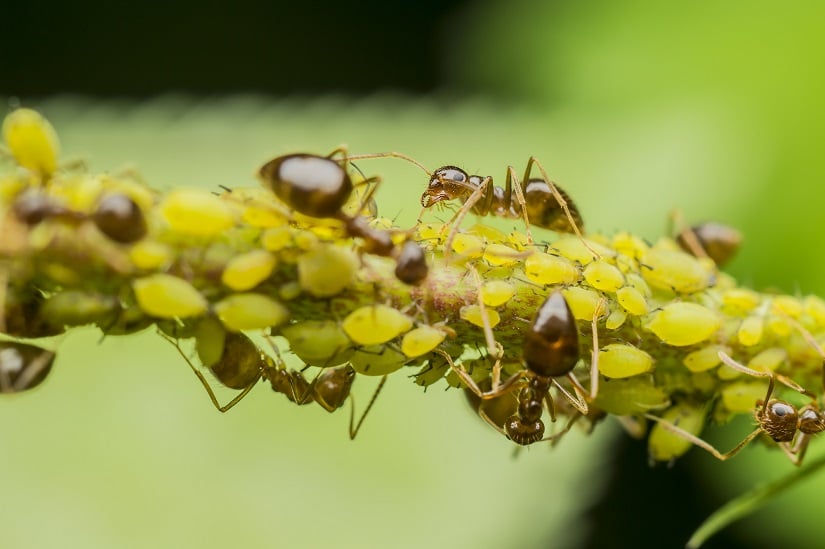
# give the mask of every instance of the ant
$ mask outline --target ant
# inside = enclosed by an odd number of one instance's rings
[[[159,334],[174,346],[201,382],[216,409],[223,413],[231,409],[247,395],[260,379],[269,380],[273,391],[284,394],[290,401],[302,406],[314,401],[331,414],[343,405],[348,397],[352,399],[349,432],[350,439],[355,438],[362,424],[386,381],[386,376],[380,381],[367,407],[356,424],[354,398],[350,392],[357,373],[348,365],[335,368],[325,368],[310,382],[298,371],[286,369],[281,359],[275,360],[261,350],[245,334],[228,332],[224,339],[224,347],[220,360],[208,367],[222,385],[242,391],[225,405],[221,405],[206,378],[192,362],[180,346],[177,339],[163,333]]]
[[[519,392],[516,413],[510,416],[504,423],[503,433],[517,444],[528,445],[542,440],[545,429],[541,416],[546,401],[553,422],[555,419],[555,408],[549,391],[554,385],[582,417],[589,414],[586,392],[572,372],[580,358],[579,336],[575,318],[563,294],[559,291],[554,291],[539,308],[525,336],[522,354],[525,370],[512,376],[503,383],[499,383],[500,358],[494,367],[490,390],[484,392],[467,372],[454,364],[448,354],[442,352],[451,367],[473,393],[483,401],[496,399],[511,391],[525,374],[529,379]],[[597,356],[598,345],[594,339],[591,379],[598,376]],[[558,381],[559,377],[565,377],[572,383],[575,396],[566,390]],[[594,334],[596,333],[597,311],[592,320]],[[486,420],[496,428],[496,420]]]
[[[709,257],[716,265],[720,267],[727,263],[737,252],[742,242],[742,235],[738,230],[718,222],[706,222],[680,229],[675,239],[678,245],[686,252],[698,258]],[[682,216],[680,211],[673,211],[671,215],[671,224],[678,226],[683,226]]]
[[[754,370],[737,362],[723,351],[719,351],[718,356],[725,364],[738,371],[756,377],[767,377],[769,382],[765,399],[757,401],[757,407],[753,414],[758,426],[732,449],[724,454],[704,440],[657,416],[645,414],[646,418],[656,422],[666,429],[680,436],[695,445],[705,450],[718,459],[724,461],[734,456],[763,432],[769,435],[779,446],[794,465],[800,465],[812,436],[825,431],[825,415],[817,405],[815,395],[788,378],[779,374]],[[811,403],[798,409],[788,402],[783,400],[772,398],[776,380],[812,399]],[[822,351],[817,343],[816,348],[823,355]],[[825,388],[825,377],[822,384]]]
[[[55,353],[37,346],[18,342],[3,341],[0,345],[0,393],[17,393],[31,389],[39,385],[49,374],[55,358]]]
[[[587,244],[582,235],[583,221],[576,205],[570,196],[551,180],[541,163],[533,156],[529,157],[524,175],[520,181],[513,166],[508,166],[504,188],[495,186],[492,176],[471,175],[462,169],[451,165],[444,166],[431,173],[422,164],[408,156],[397,152],[351,155],[350,160],[377,158],[397,158],[410,162],[423,170],[430,177],[428,185],[421,197],[422,212],[419,216],[419,222],[424,210],[444,201],[461,199],[464,203],[447,225],[455,224],[445,244],[448,251],[463,218],[470,212],[481,216],[490,215],[511,219],[523,218],[529,243],[534,243],[530,227],[534,225],[554,231],[576,234],[596,258],[598,254]],[[530,178],[534,166],[539,170],[542,178]]]
[[[63,205],[43,192],[31,189],[23,192],[14,200],[11,208],[16,218],[27,226],[35,226],[47,219],[57,219],[70,223],[77,224],[90,219],[102,233],[115,242],[126,244],[135,242],[143,238],[147,232],[147,225],[145,217],[139,206],[127,195],[116,192],[107,194],[99,200],[94,212],[90,214],[73,210]]]
[[[349,161],[344,148],[339,147],[325,157],[306,153],[298,153],[281,156],[267,162],[259,171],[259,179],[286,205],[302,214],[312,217],[337,219],[343,222],[348,236],[361,238],[364,242],[363,251],[380,256],[394,258],[397,262],[396,277],[406,284],[417,285],[424,281],[428,271],[425,254],[418,244],[409,240],[399,249],[394,243],[390,232],[373,228],[360,213],[370,204],[377,185],[372,187],[364,196],[361,207],[355,215],[348,215],[342,209],[349,200],[354,188],[351,178],[344,167]],[[363,184],[380,183],[380,178],[376,176],[364,180]],[[332,159],[337,154],[344,156],[340,161]]]

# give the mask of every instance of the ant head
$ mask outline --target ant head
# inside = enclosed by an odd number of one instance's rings
[[[542,439],[545,431],[545,427],[541,419],[537,419],[534,421],[523,421],[517,414],[509,418],[505,425],[505,431],[508,437],[514,442],[520,445],[529,445]]]
[[[421,198],[421,203],[423,207],[428,208],[435,204],[445,200],[450,200],[466,194],[472,191],[472,186],[468,183],[469,179],[467,172],[455,166],[445,166],[438,169],[432,174],[427,188]]]
[[[315,383],[316,397],[316,401],[325,409],[329,412],[333,412],[338,408],[342,406],[350,394],[351,387],[355,378],[355,371],[349,364],[338,368],[327,368],[319,375]]]
[[[762,429],[776,442],[789,442],[793,440],[798,426],[800,417],[797,411],[792,405],[787,402],[775,399],[771,399],[765,408],[764,413],[760,413],[757,418]]]
[[[799,429],[802,433],[810,435],[817,434],[825,431],[825,416],[813,405],[808,405],[799,411]]]

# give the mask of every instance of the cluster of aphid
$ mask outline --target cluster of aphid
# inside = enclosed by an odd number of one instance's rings
[[[268,161],[257,173],[262,185],[214,193],[191,188],[158,194],[130,173],[94,174],[60,165],[58,140],[48,122],[30,109],[11,112],[3,124],[7,168],[0,180],[0,331],[9,336],[0,343],[0,392],[17,393],[38,385],[49,373],[55,354],[27,340],[56,335],[71,327],[94,324],[108,337],[153,328],[177,348],[221,412],[231,409],[262,379],[297,405],[315,402],[332,413],[347,401],[356,377],[377,376],[382,380],[357,424],[353,405],[349,433],[353,438],[388,376],[398,370],[425,388],[445,378],[448,386],[461,387],[480,416],[506,437],[521,445],[561,438],[577,421],[591,427],[607,415],[618,417],[632,432],[643,433],[652,425],[649,443],[652,459],[670,462],[695,443],[723,460],[765,431],[797,463],[802,457],[810,437],[825,429],[825,419],[810,388],[820,390],[823,354],[818,341],[825,331],[825,300],[762,294],[742,288],[718,269],[737,246],[739,235],[721,225],[703,224],[652,244],[627,233],[584,236],[582,218],[572,199],[551,181],[541,164],[531,157],[522,180],[509,167],[504,188],[450,165],[432,172],[400,153],[349,156],[341,149],[329,155],[291,154]],[[420,202],[425,209],[457,199],[462,202],[451,221],[401,230],[377,216],[373,199],[379,178],[364,178],[351,162],[383,157],[400,158],[421,167],[430,179]],[[733,451],[723,455],[697,436],[709,421],[724,422],[736,414],[753,414],[760,426]],[[523,220],[525,232],[503,233],[486,225],[459,228],[468,212]],[[202,369],[239,394],[222,406]],[[773,397],[777,384],[810,403],[801,409]],[[287,369],[277,348],[284,343],[306,368]],[[540,244],[534,238],[535,228],[554,230],[558,237]],[[194,340],[194,352],[185,351],[180,341]],[[545,412],[557,428],[546,434]],[[263,349],[248,335],[264,336]]]

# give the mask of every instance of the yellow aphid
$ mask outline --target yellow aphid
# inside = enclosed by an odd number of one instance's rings
[[[328,244],[318,246],[318,247],[301,255],[298,261],[298,277],[302,289],[316,297],[330,297],[339,293],[352,283],[358,270],[358,259],[354,252],[348,249]]]
[[[764,324],[761,316],[751,315],[742,320],[737,334],[738,342],[744,346],[752,346],[757,344],[761,341],[763,333],[763,328]]]
[[[621,416],[641,414],[664,408],[670,404],[669,396],[665,391],[655,385],[652,376],[638,376],[629,378],[609,380],[604,382],[594,402],[597,408],[611,414]]]
[[[402,352],[391,346],[387,345],[375,345],[356,350],[350,360],[350,363],[355,371],[363,375],[378,376],[389,374],[396,371],[402,367],[408,359]]]
[[[699,343],[708,339],[721,327],[721,319],[717,313],[701,305],[685,302],[675,302],[667,305],[653,314],[653,319],[645,326],[665,343],[675,346],[685,346]]]
[[[522,251],[528,248],[531,244],[531,243],[525,234],[517,231],[513,231],[507,235],[507,240],[516,250]]]
[[[522,257],[518,251],[506,245],[493,243],[495,244],[488,244],[484,250],[483,255],[483,259],[493,266],[501,266],[514,264],[520,261]]]
[[[771,309],[773,313],[781,315],[782,314],[794,318],[798,318],[802,312],[803,308],[803,304],[796,298],[789,296],[776,296],[772,298]]]
[[[189,282],[174,276],[160,273],[134,280],[132,284],[138,306],[149,315],[161,318],[182,318],[198,316],[206,312],[208,303],[204,297]]]
[[[625,311],[618,309],[616,309],[609,314],[605,322],[605,325],[608,330],[615,330],[620,328],[624,323],[626,321],[627,315]]]
[[[643,294],[638,290],[631,286],[626,286],[619,289],[616,293],[617,299],[620,305],[628,312],[633,315],[640,316],[648,313],[649,309],[647,302]]]
[[[766,327],[774,334],[780,337],[786,337],[795,329],[790,319],[783,315],[781,316],[771,315],[765,320]]]
[[[536,253],[525,259],[524,268],[525,274],[531,281],[542,285],[571,284],[579,279],[580,274],[578,268],[565,258],[545,253]]]
[[[250,203],[243,208],[241,216],[244,222],[254,227],[263,228],[274,228],[284,226],[287,222],[287,217],[281,212],[276,209],[265,204]],[[265,189],[260,190],[265,191]]]
[[[636,290],[646,298],[651,297],[652,293],[649,286],[645,281],[639,274],[633,273],[626,273],[625,276],[627,286],[634,288]]]
[[[412,327],[412,320],[406,315],[387,305],[369,305],[355,310],[344,319],[342,327],[351,340],[360,345],[376,345],[385,343],[407,331]]]
[[[582,320],[591,321],[597,308],[603,299],[596,291],[575,286],[573,287],[565,288],[562,292],[574,316],[578,320]],[[603,305],[601,313],[607,313]]]
[[[566,236],[559,239],[552,244],[550,249],[557,251],[559,254],[573,261],[579,262],[580,264],[585,265],[591,262],[595,259],[592,251],[587,248],[580,238],[573,236]],[[587,243],[596,253],[603,257],[610,257],[615,255],[614,251],[593,241],[588,240]]]
[[[788,353],[784,348],[774,347],[763,350],[756,355],[749,361],[748,365],[751,369],[764,372],[775,371],[788,357]]]
[[[279,286],[278,291],[278,296],[281,300],[285,301],[289,301],[295,299],[301,295],[302,291],[301,285],[296,281],[290,281],[286,282]]]
[[[293,235],[291,230],[288,226],[270,228],[262,233],[261,238],[261,243],[264,248],[272,252],[276,252],[293,245]]]
[[[650,371],[653,366],[653,359],[648,353],[630,345],[622,344],[609,344],[599,350],[599,370],[602,375],[609,378],[626,378]]]
[[[756,406],[757,401],[764,399],[766,390],[764,382],[754,381],[743,381],[731,382],[721,390],[722,404],[729,411],[735,413],[746,413],[753,412]]]
[[[220,235],[234,225],[234,218],[228,205],[218,197],[203,189],[180,189],[169,192],[159,206],[159,210],[163,218],[174,232],[184,235],[202,237],[212,237]]]
[[[54,198],[59,198],[68,207],[73,210],[81,212],[90,213],[96,206],[103,192],[102,178],[84,174],[80,175],[65,176],[51,182],[49,186],[49,195]]]
[[[319,238],[314,232],[307,230],[301,230],[294,235],[294,242],[296,246],[302,250],[310,251],[316,249],[319,245]]]
[[[484,247],[484,241],[479,237],[472,235],[463,233],[459,233],[455,237],[452,243],[452,251],[462,256],[470,258],[478,258],[483,255]]]
[[[743,288],[732,288],[722,292],[722,309],[732,314],[741,314],[750,312],[760,304],[761,298],[759,294],[751,290]]]
[[[491,280],[483,284],[480,290],[482,300],[487,307],[497,307],[503,305],[512,298],[515,293],[515,286],[507,281],[501,280]]]
[[[276,259],[270,252],[263,250],[255,250],[239,255],[231,259],[226,266],[221,277],[223,284],[236,291],[245,291],[253,288],[268,278],[272,273],[276,265]]]
[[[683,363],[688,370],[695,373],[706,371],[716,367],[721,363],[718,353],[722,351],[729,353],[729,349],[720,345],[710,345],[692,352],[685,356]]]
[[[505,234],[497,229],[488,225],[480,224],[476,224],[468,229],[465,233],[479,236],[489,243],[503,243],[506,239]]]
[[[417,240],[422,241],[430,241],[439,242],[445,237],[444,224],[438,224],[429,223],[425,224],[419,224],[416,226]]]
[[[460,309],[460,318],[477,326],[482,327],[484,326],[481,308],[475,304],[467,305]],[[493,309],[485,309],[488,321],[491,328],[499,324],[500,320],[500,316],[498,312]]]
[[[170,263],[173,258],[173,253],[170,247],[165,244],[155,241],[145,239],[132,246],[128,253],[131,261],[137,268],[145,270],[156,270],[161,269]]]
[[[648,449],[650,457],[656,461],[669,462],[683,455],[693,446],[691,442],[679,435],[668,430],[658,423],[652,429],[648,441]],[[706,411],[701,407],[682,403],[669,409],[662,415],[662,419],[669,422],[694,435],[699,435],[704,428]]]
[[[262,294],[252,293],[237,293],[229,296],[216,303],[213,308],[217,316],[228,330],[237,332],[247,330],[261,329],[280,326],[289,319],[289,310],[280,303],[269,297]]]
[[[624,283],[624,277],[617,267],[603,260],[597,260],[588,264],[583,271],[583,275],[588,284],[597,289],[602,291],[613,292],[621,288]]]
[[[354,351],[351,342],[337,322],[329,320],[313,321],[300,322],[296,324],[288,325],[280,330],[280,334],[286,338],[289,344],[291,352],[300,358],[305,364],[322,367],[336,366],[348,361]]]
[[[435,349],[445,338],[446,334],[442,331],[430,326],[420,326],[405,334],[402,340],[401,349],[406,356],[411,358],[423,355]]]
[[[692,293],[700,291],[708,287],[712,279],[713,271],[706,268],[694,257],[680,251],[657,249],[651,249],[644,256],[642,260],[643,265],[642,274],[646,281],[652,286],[660,289],[671,290],[680,293]]]
[[[47,177],[53,173],[57,168],[60,146],[59,140],[53,127],[44,117],[34,110],[22,108],[14,111],[7,115],[2,125],[3,137],[10,151],[20,166]]]
[[[628,232],[620,232],[615,234],[612,240],[612,245],[617,252],[631,258],[637,259],[643,256],[647,251],[649,247],[642,239]]]
[[[819,326],[825,326],[825,300],[822,299],[816,296],[810,295],[803,300],[803,309],[814,321]]]

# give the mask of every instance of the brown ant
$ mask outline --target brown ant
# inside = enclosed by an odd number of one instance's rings
[[[428,269],[424,252],[416,242],[408,241],[399,248],[394,243],[390,232],[373,228],[360,213],[371,201],[375,186],[367,192],[357,213],[351,216],[341,210],[349,200],[354,188],[351,178],[344,167],[349,161],[344,148],[338,148],[326,157],[303,153],[284,155],[267,162],[259,171],[259,179],[286,205],[302,214],[312,217],[337,219],[343,222],[348,236],[360,238],[364,241],[363,251],[380,256],[394,258],[397,262],[396,275],[399,280],[410,285],[420,284],[426,278]],[[377,183],[381,180],[377,177],[365,178],[364,184]],[[337,154],[343,154],[343,159],[339,161],[332,158]]]
[[[161,332],[160,335],[174,346],[204,387],[216,409],[224,414],[245,397],[260,379],[269,380],[273,391],[283,394],[291,401],[301,406],[315,401],[328,412],[332,413],[343,405],[348,397],[352,399],[349,432],[350,439],[354,439],[368,413],[372,407],[386,380],[386,375],[379,383],[368,405],[356,424],[354,399],[351,390],[356,374],[352,366],[346,365],[335,368],[325,368],[310,382],[299,371],[287,370],[280,357],[277,361],[259,349],[244,333],[225,333],[223,352],[219,360],[208,367],[222,385],[242,391],[225,405],[221,405],[206,378],[192,362],[180,346],[177,339]]]
[[[695,445],[705,450],[718,459],[724,461],[735,455],[763,432],[770,436],[779,446],[794,465],[800,465],[803,459],[811,438],[815,435],[825,431],[825,414],[817,407],[815,395],[788,378],[779,374],[754,370],[739,363],[720,350],[718,356],[728,366],[743,373],[756,377],[766,377],[769,381],[767,392],[764,399],[757,401],[757,407],[753,414],[758,426],[729,452],[722,453],[710,444],[693,434],[657,416],[645,413],[645,417],[660,424],[663,428],[676,434]],[[779,381],[792,389],[812,398],[812,403],[798,409],[787,401],[771,398],[775,388],[775,381]],[[822,352],[817,344],[817,349]]]
[[[719,267],[723,266],[737,253],[742,241],[742,235],[738,230],[718,222],[705,222],[688,227],[682,228],[678,233],[675,239],[678,245],[686,252],[699,258],[708,257]],[[681,213],[677,210],[671,213],[671,223],[677,226],[684,226]]]
[[[0,393],[17,393],[31,389],[39,385],[49,374],[55,357],[55,353],[37,346],[18,342],[5,341],[0,343]]]
[[[550,392],[551,387],[555,386],[575,409],[579,413],[584,416],[590,413],[584,389],[572,371],[580,359],[579,336],[575,318],[561,291],[554,291],[539,308],[525,336],[522,354],[525,370],[512,376],[503,383],[499,383],[499,360],[494,367],[490,391],[483,391],[466,371],[456,366],[449,355],[443,353],[450,366],[476,396],[482,400],[496,399],[509,392],[526,374],[528,381],[519,390],[517,411],[504,422],[503,433],[517,444],[528,445],[543,439],[545,427],[541,417],[545,401],[555,422],[555,410]],[[566,390],[558,381],[559,377],[565,377],[572,383],[575,396]],[[598,314],[594,313],[593,328],[595,334]],[[597,364],[595,360],[591,367],[597,377]],[[596,356],[598,345],[594,340],[594,357]],[[491,419],[487,422],[495,427],[496,421]]]
[[[447,251],[463,219],[469,211],[480,216],[491,215],[512,219],[523,218],[529,243],[533,242],[530,226],[534,225],[558,232],[575,233],[596,258],[598,254],[587,244],[582,235],[583,221],[575,203],[568,194],[552,181],[539,161],[532,155],[528,160],[524,175],[520,181],[513,166],[508,166],[504,188],[495,186],[492,176],[471,175],[456,166],[446,165],[431,173],[419,162],[404,154],[395,152],[349,156],[350,160],[377,158],[397,158],[405,160],[419,167],[430,177],[428,185],[421,197],[422,211],[444,201],[459,199],[464,203],[448,224],[455,224],[445,244]],[[534,166],[539,170],[542,178],[530,178]]]
[[[106,194],[99,200],[94,212],[90,214],[73,210],[61,204],[53,198],[40,191],[28,190],[20,194],[14,201],[11,209],[17,219],[28,226],[34,226],[48,219],[57,219],[74,225],[90,219],[102,233],[115,242],[126,244],[138,241],[146,235],[147,226],[144,214],[138,205],[127,195],[115,192]]]

